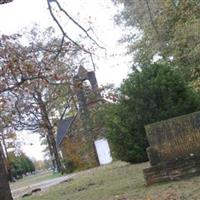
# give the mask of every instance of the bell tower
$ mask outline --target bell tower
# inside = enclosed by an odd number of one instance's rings
[[[82,66],[80,66],[78,71],[77,75],[74,76],[73,80],[74,84],[75,92],[77,96],[79,108],[81,112],[83,112],[87,110],[89,105],[93,104],[100,100],[101,98],[101,94],[100,94],[98,85],[95,73],[94,71],[88,71]],[[85,84],[84,84],[87,80],[89,83],[89,85]]]

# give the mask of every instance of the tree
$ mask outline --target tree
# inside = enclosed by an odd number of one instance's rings
[[[19,148],[19,144],[16,140],[17,137],[15,131],[13,127],[7,127],[6,124],[1,123],[1,127],[0,142],[2,142],[2,145],[5,156],[4,155],[5,159],[6,166],[5,166],[7,170],[9,181],[13,181],[13,178],[11,172],[11,168],[9,160],[9,151],[13,151],[18,152],[20,147]]]
[[[0,181],[1,179],[0,184],[0,199],[5,200],[11,200],[13,199],[11,193],[8,181],[6,168],[5,167],[4,159],[3,154],[4,156],[3,151],[0,143]]]
[[[105,49],[97,40],[98,37],[95,34],[95,33],[88,22],[89,27],[83,27],[75,17],[71,16],[71,14],[56,0],[47,0],[47,4],[49,11],[51,17],[58,27],[61,33],[62,38],[60,39],[59,50],[56,54],[55,52],[56,57],[59,55],[63,47],[65,42],[69,42],[73,44],[75,46],[81,51],[85,53],[90,61],[94,68],[95,70],[95,63],[93,58],[94,56],[94,50],[93,50],[95,47],[106,50]],[[77,29],[79,31],[78,38],[74,37],[73,39],[68,32],[69,29],[66,28],[66,23],[64,26],[61,22],[60,18],[62,15],[63,19],[64,17],[74,25]],[[13,2],[13,0],[0,0],[0,5],[3,4]],[[84,44],[82,39],[80,42],[80,38],[84,38]]]
[[[13,126],[18,129],[27,129],[39,132],[42,135],[47,138],[47,141],[52,158],[54,167],[61,171],[61,165],[58,154],[55,139],[54,137],[56,128],[57,122],[63,111],[69,99],[73,100],[73,93],[71,88],[72,84],[72,75],[78,63],[80,55],[77,47],[70,43],[63,43],[64,47],[60,51],[60,41],[53,37],[51,37],[53,31],[50,27],[47,31],[41,34],[37,29],[32,29],[30,36],[30,41],[29,45],[24,46],[16,39],[14,43],[8,44],[11,46],[5,50],[9,53],[15,53],[19,58],[16,67],[20,68],[20,75],[25,76],[28,72],[30,77],[33,73],[38,78],[27,82],[18,86],[15,90],[9,91],[9,97],[5,96],[12,103],[14,110],[11,111],[15,117],[12,121]],[[55,56],[55,52],[59,52],[60,56],[61,57]],[[5,58],[5,62],[9,62],[9,59]],[[5,45],[9,42],[5,40]],[[43,35],[47,35],[44,39]]]
[[[140,34],[135,34],[136,32],[131,29],[131,30],[124,39],[129,45],[129,52],[133,53],[134,61],[134,65],[136,66],[144,67],[149,65],[155,57],[155,55],[159,55],[163,59],[171,62],[180,68],[180,73],[184,73],[185,77],[189,80],[197,79],[199,75],[200,62],[199,58],[200,36],[199,32],[200,28],[200,19],[199,15],[200,9],[200,2],[196,0],[186,0],[182,1],[176,0],[139,0],[133,1],[119,0],[115,0],[115,2],[122,3],[124,8],[118,18],[118,22],[122,22],[125,26],[138,28]]]
[[[55,117],[59,117],[60,112],[62,112],[66,104],[68,96],[66,95],[71,89],[68,81],[70,76],[68,69],[69,65],[74,70],[78,62],[75,64],[71,62],[76,56],[77,48],[69,43],[63,43],[63,47],[60,51],[59,41],[55,38],[49,42],[42,38],[42,42],[37,41],[37,45],[33,42],[34,40],[27,45],[22,45],[20,41],[20,35],[7,36],[3,35],[0,39],[0,99],[1,108],[0,109],[1,114],[0,117],[1,122],[5,123],[17,129],[32,128],[39,130],[40,129],[42,133],[50,133],[48,136],[50,140],[50,145],[56,151],[55,139],[53,134],[55,130]],[[3,153],[1,150],[0,170],[5,173],[0,175],[0,179],[3,180],[4,185],[0,185],[1,199],[7,200],[6,192],[2,192],[9,189],[5,183],[7,180],[7,175],[4,166]],[[59,52],[60,57],[54,56]],[[47,40],[50,38],[46,36]],[[57,103],[54,100],[56,99]]]
[[[188,87],[186,82],[183,78],[174,68],[167,64],[153,64],[139,72],[132,73],[124,82],[119,89],[119,101],[115,104],[108,105],[107,112],[107,118],[106,118],[108,129],[108,137],[111,141],[114,153],[118,159],[124,160],[130,162],[141,162],[147,160],[146,149],[148,145],[144,126],[151,123],[163,120],[180,115],[196,111],[200,108],[200,102],[199,97],[192,89]]]
[[[22,178],[23,175],[27,175],[27,173],[31,173],[35,171],[35,167],[33,163],[24,153],[20,152],[20,154],[16,155],[14,152],[10,152],[9,155],[9,160],[11,168],[12,176],[16,179]]]

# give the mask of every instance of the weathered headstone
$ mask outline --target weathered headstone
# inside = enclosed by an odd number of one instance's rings
[[[146,131],[148,140],[150,145],[147,149],[147,152],[151,166],[150,168],[144,169],[144,174],[146,181],[148,185],[158,182],[173,180],[178,180],[185,177],[189,177],[200,174],[200,112],[196,112],[156,123],[145,126]]]

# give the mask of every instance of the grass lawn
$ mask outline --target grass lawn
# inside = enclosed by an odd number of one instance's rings
[[[26,175],[23,179],[19,179],[19,180],[15,182],[10,184],[10,186],[12,190],[27,186],[33,184],[43,181],[48,180],[61,176],[60,174],[54,174],[50,171],[45,171],[47,172],[42,172],[35,175],[27,176]]]
[[[200,200],[200,177],[195,177],[191,179],[173,182],[158,184],[149,187],[145,186],[145,183],[143,177],[142,169],[148,167],[148,163],[139,164],[133,165],[123,162],[114,162],[113,164],[106,166],[100,167],[80,173],[74,177],[72,181],[60,184],[56,186],[50,188],[46,191],[44,191],[37,193],[30,197],[24,198],[22,199],[29,200]]]

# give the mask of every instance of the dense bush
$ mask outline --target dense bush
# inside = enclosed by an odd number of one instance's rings
[[[28,174],[26,173],[31,173],[35,171],[35,167],[32,161],[24,154],[23,153],[19,155],[15,155],[13,152],[9,154],[9,158],[10,166],[11,176],[15,178],[16,179],[23,177],[21,176]]]
[[[175,69],[166,64],[154,64],[140,71],[130,74],[128,78],[124,81],[119,90],[120,97],[118,103],[107,106],[108,108],[106,109],[107,115],[106,121],[108,130],[108,138],[111,142],[114,155],[119,159],[131,162],[141,162],[147,160],[146,149],[148,145],[145,132],[144,126],[150,123],[167,119],[176,116],[193,112],[198,110],[200,104],[199,97],[186,83],[179,73],[177,73]]]
[[[62,162],[64,166],[63,173],[68,173],[66,174],[71,173],[74,171],[75,171],[76,168],[74,163],[73,162],[73,161],[65,159],[63,159]]]

